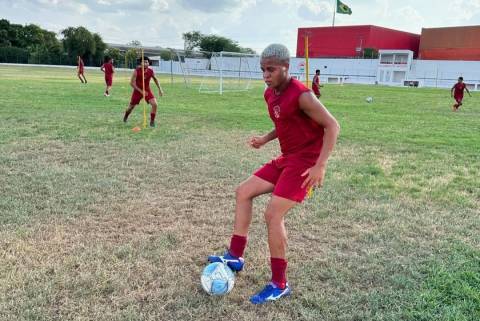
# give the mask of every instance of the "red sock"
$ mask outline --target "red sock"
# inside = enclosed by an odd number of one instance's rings
[[[242,257],[247,243],[247,237],[243,236],[236,235],[232,235],[230,246],[229,250],[230,254],[236,257]]]
[[[155,113],[151,113],[150,116],[150,121],[153,122],[154,122],[156,115]]]
[[[279,288],[284,289],[286,286],[287,281],[286,276],[287,264],[287,260],[280,258],[276,258],[270,257],[271,262],[272,278],[271,280],[273,284]]]

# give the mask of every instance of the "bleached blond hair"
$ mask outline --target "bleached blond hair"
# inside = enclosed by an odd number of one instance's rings
[[[270,44],[270,45],[266,47],[263,51],[261,55],[261,59],[268,59],[268,58],[272,59],[272,58],[288,64],[290,61],[290,55],[289,51],[287,47],[281,44]]]

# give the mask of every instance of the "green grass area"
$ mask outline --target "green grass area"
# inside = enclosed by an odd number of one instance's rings
[[[195,88],[185,89],[180,78],[160,77],[166,96],[159,98],[158,127],[134,133],[131,129],[142,122],[143,106],[138,106],[127,125],[121,121],[130,97],[129,72],[117,73],[111,97],[105,98],[101,72],[87,70],[88,85],[81,85],[73,69],[0,66],[0,320],[210,320],[224,318],[235,320],[480,320],[480,100],[474,92],[458,113],[452,113],[449,90],[351,85],[325,85],[322,100],[342,127],[338,145],[330,161],[324,188],[288,214],[289,246],[289,279],[294,294],[284,301],[260,307],[250,305],[247,298],[269,279],[268,252],[262,212],[269,197],[262,197],[255,203],[255,216],[246,253],[247,267],[237,278],[234,291],[222,299],[205,295],[200,287],[199,276],[208,254],[221,251],[227,246],[233,221],[234,187],[279,151],[276,141],[260,150],[252,150],[245,144],[250,135],[270,131],[272,124],[266,112],[261,81],[248,92],[201,94]],[[373,96],[373,104],[366,103],[366,96]]]

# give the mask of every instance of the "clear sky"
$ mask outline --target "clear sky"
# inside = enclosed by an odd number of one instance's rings
[[[326,26],[331,25],[335,1],[313,0],[68,0],[0,0],[0,17],[21,24],[35,23],[48,30],[57,32],[69,26],[86,26],[90,31],[99,33],[106,42],[123,44],[133,40],[139,40],[144,45],[183,48],[182,33],[194,30],[198,30],[206,34],[217,34],[238,41],[241,46],[253,48],[259,52],[269,43],[277,42],[286,44],[294,56],[296,49],[297,27]],[[480,0],[343,0],[353,11],[352,15],[336,15],[336,25],[372,24],[416,33],[420,33],[422,27],[434,27],[468,25],[480,25]]]

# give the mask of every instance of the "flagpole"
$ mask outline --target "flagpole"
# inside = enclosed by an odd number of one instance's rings
[[[335,0],[333,17],[332,27],[334,27],[335,23],[335,17],[337,6],[337,0]]]

